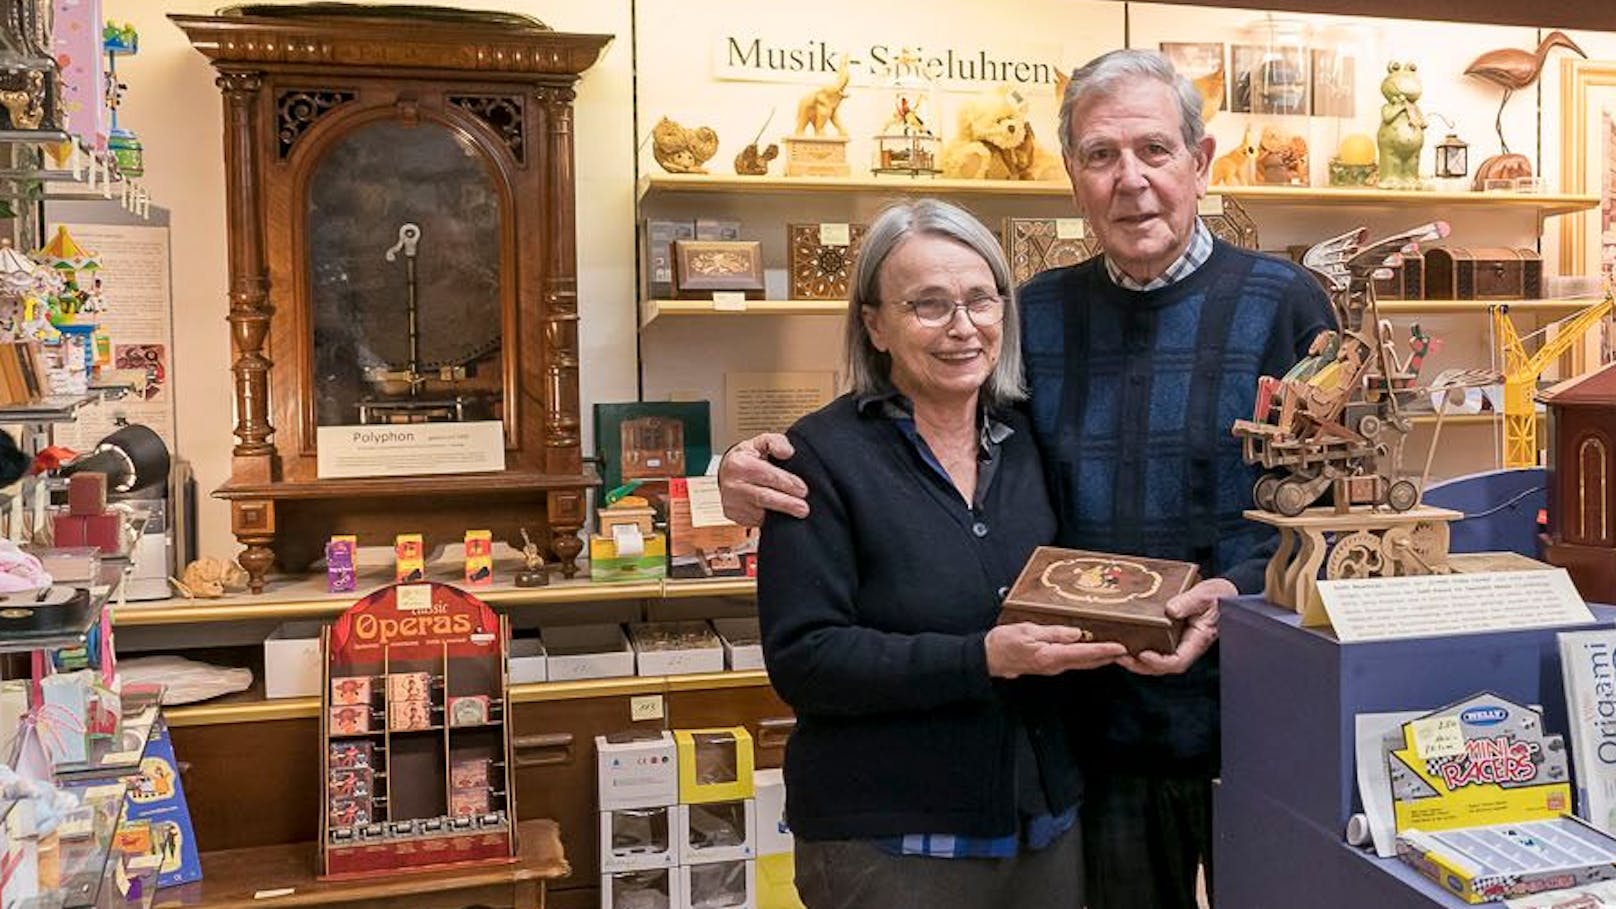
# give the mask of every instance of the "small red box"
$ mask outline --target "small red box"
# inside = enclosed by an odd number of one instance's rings
[[[70,515],[79,517],[99,515],[107,510],[107,479],[105,474],[97,473],[79,473],[68,477],[68,506]]]
[[[58,514],[53,516],[54,544],[57,548],[72,547],[80,547],[88,545],[86,534],[86,518],[69,515]]]
[[[84,522],[84,545],[97,547],[104,553],[115,554],[121,552],[121,538],[122,520],[119,514],[109,512],[78,518]]]

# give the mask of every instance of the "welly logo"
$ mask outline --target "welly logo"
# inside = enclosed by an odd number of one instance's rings
[[[1488,726],[1497,724],[1508,718],[1509,714],[1508,710],[1502,707],[1494,706],[1487,707],[1476,707],[1465,710],[1460,715],[1461,723],[1473,726]]]

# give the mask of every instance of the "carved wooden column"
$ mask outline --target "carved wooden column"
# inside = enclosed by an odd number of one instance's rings
[[[255,140],[262,75],[256,71],[222,72],[216,81],[224,98],[227,215],[232,226],[228,251],[230,302],[228,321],[231,327],[236,421],[233,431],[238,440],[233,449],[233,476],[271,482],[277,473],[275,448],[270,438],[274,431],[269,419],[269,374],[273,363],[263,354],[273,310],[269,302],[258,181],[259,160]],[[232,532],[246,548],[239,558],[254,592],[261,592],[264,578],[273,562],[274,502],[265,500],[232,502]]]
[[[546,249],[543,290],[545,359],[544,442],[546,471],[561,474],[577,473],[581,467],[575,195],[573,167],[572,105],[576,93],[570,88],[549,87],[538,90],[537,96],[544,109],[544,164],[554,203],[546,208]],[[547,517],[551,532],[551,546],[567,578],[574,574],[582,542],[577,535],[584,521],[584,497],[580,491],[552,492],[547,501]]]

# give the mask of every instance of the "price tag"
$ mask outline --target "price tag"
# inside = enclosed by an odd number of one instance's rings
[[[115,766],[130,765],[139,763],[142,751],[130,750],[107,753],[102,758],[100,763],[104,766]]]
[[[631,721],[636,722],[662,719],[664,715],[664,704],[662,695],[654,695],[631,696]]]
[[[1055,222],[1056,238],[1062,240],[1082,240],[1085,234],[1085,226],[1082,218],[1057,218]]]
[[[819,228],[820,237],[819,241],[821,246],[836,246],[845,247],[851,244],[850,232],[850,225],[846,223],[820,223]]]
[[[1422,759],[1462,756],[1466,750],[1459,716],[1441,716],[1416,720],[1411,723],[1414,734],[1414,747],[1417,756]]]
[[[1222,194],[1215,194],[1206,196],[1198,200],[1198,216],[1220,216],[1224,214],[1224,200]]]
[[[747,302],[744,291],[715,291],[712,296],[715,311],[745,311],[747,307]]]
[[[421,612],[430,611],[432,606],[431,593],[431,586],[423,584],[399,586],[396,590],[396,604],[398,609],[403,612]]]

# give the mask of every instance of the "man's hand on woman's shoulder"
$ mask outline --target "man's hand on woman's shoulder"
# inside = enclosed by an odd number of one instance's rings
[[[794,448],[784,434],[764,433],[738,443],[724,455],[719,468],[719,487],[725,515],[738,524],[749,527],[761,526],[766,511],[779,511],[801,519],[808,515],[807,488],[800,478],[770,463],[770,458],[785,459],[794,455]]]

